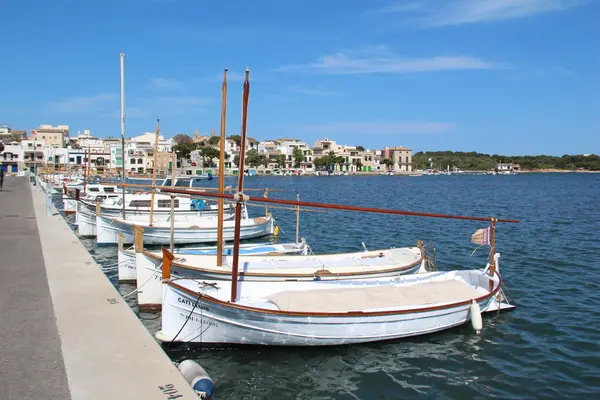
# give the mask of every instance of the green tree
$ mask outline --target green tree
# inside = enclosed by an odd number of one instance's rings
[[[256,149],[250,149],[246,154],[246,165],[249,165],[255,167],[262,164],[262,160]]]
[[[189,144],[193,143],[193,138],[186,134],[176,134],[172,139],[173,142],[177,144],[182,144],[186,143]]]
[[[359,151],[365,151],[365,148],[361,145],[357,146],[356,145],[356,149]]]
[[[388,169],[392,166],[393,166],[394,162],[390,158],[386,158],[381,161]]]
[[[276,157],[276,162],[278,167],[280,168],[284,168],[285,166],[286,156],[283,154],[278,154]]]
[[[187,143],[183,142],[185,143],[178,143],[172,146],[174,151],[178,153],[182,160],[183,159],[189,159],[191,151],[195,150],[197,146],[193,143]]]
[[[294,161],[294,166],[295,168],[299,168],[301,164],[304,160],[304,154],[303,152],[298,146],[294,146],[293,152],[292,154]]]
[[[242,146],[241,145],[241,136],[239,135],[230,135],[230,136],[226,138],[232,140],[237,144],[238,147]]]
[[[213,146],[219,144],[220,138],[219,136],[211,136],[208,141],[208,144]]]

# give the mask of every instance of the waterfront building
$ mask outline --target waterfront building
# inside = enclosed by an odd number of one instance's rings
[[[322,140],[316,140],[313,144],[313,153],[315,157],[326,155],[331,151],[337,154],[339,150],[339,147],[335,141],[326,138]]]
[[[5,144],[25,139],[27,132],[24,130],[17,130],[11,129],[11,126],[7,124],[0,124],[0,142],[5,143]]]
[[[382,155],[384,159],[391,159],[393,163],[392,170],[398,172],[412,172],[412,150],[401,146],[390,148],[386,147]]]
[[[52,147],[56,147],[63,148],[66,144],[69,139],[69,125],[59,125],[55,126],[42,124],[39,128],[30,130],[30,139],[43,143],[44,146]]]

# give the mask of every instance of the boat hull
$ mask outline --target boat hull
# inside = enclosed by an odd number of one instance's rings
[[[123,234],[123,243],[130,244],[134,242],[134,225],[130,223],[125,223],[116,219],[112,219],[97,215],[96,220],[97,244],[114,244],[118,243],[118,233]],[[214,227],[198,228],[175,228],[174,243],[180,244],[213,243],[217,241],[217,236],[218,230],[216,224]],[[240,237],[242,240],[267,236],[273,234],[274,227],[272,218],[263,218],[264,222],[260,223],[242,225],[240,231]],[[165,245],[170,243],[170,229],[166,227],[154,227],[144,226],[144,243],[150,245]],[[223,229],[223,239],[226,241],[232,241],[234,237],[234,226],[230,225]]]
[[[247,274],[253,272],[251,268],[244,272],[244,268],[253,262],[245,262],[250,258],[241,258],[240,262],[241,268],[241,273],[238,278],[238,282],[244,282],[244,285],[250,285],[254,283],[271,282],[311,282],[316,280],[333,282],[341,280],[386,279],[392,279],[400,275],[410,275],[425,271],[425,262],[424,258],[412,265],[377,271],[369,270],[357,271],[350,276],[328,275],[316,277],[313,271],[306,271],[302,274],[294,274],[283,268],[275,269],[274,273],[264,274]],[[161,303],[163,294],[162,281],[162,259],[149,256],[143,253],[135,253],[135,269],[137,276],[137,287],[144,287],[138,294],[138,304],[143,308],[157,309]],[[215,257],[206,257],[205,268],[190,268],[175,262],[171,267],[171,279],[191,279],[199,281],[227,282],[231,281],[230,257],[223,257],[225,268],[216,267]],[[273,261],[277,262],[277,257],[273,257]],[[130,274],[130,268],[125,273]],[[318,259],[318,255],[313,258]]]
[[[84,237],[97,237],[96,217],[95,210],[90,210],[90,206],[80,203],[76,205],[77,209],[76,222],[78,226],[78,235]],[[210,216],[216,216],[217,212],[212,210],[198,211],[187,210],[185,211],[177,211],[177,216],[193,216],[197,215]],[[122,214],[122,211],[114,210],[103,210],[101,215],[108,218],[120,218]],[[130,210],[125,213],[131,216],[142,217],[147,215],[149,220],[149,211],[142,211]],[[155,215],[157,219],[166,219],[170,216],[170,212],[166,211],[157,211]],[[224,215],[227,218],[233,218],[233,213]]]
[[[124,250],[121,245],[118,250],[118,273],[119,281],[123,281],[136,280],[136,256],[134,250]],[[261,244],[260,246],[267,248],[271,248],[271,250],[259,251],[251,251],[257,245],[240,245],[240,255],[245,255],[264,256],[271,252],[277,252],[278,254],[295,255],[308,255],[308,246],[304,244],[290,250],[286,249],[282,250],[275,245]],[[216,254],[216,247],[205,247],[196,251],[201,251],[206,255],[212,255]],[[175,249],[175,255],[179,256],[184,255],[186,251],[194,250],[196,248],[184,248],[180,249]],[[228,255],[233,246],[229,245],[224,248],[224,255]],[[144,262],[154,269],[156,264],[151,262],[150,263]],[[157,269],[156,273],[161,274]],[[160,288],[157,290],[160,292]]]
[[[155,336],[162,341],[175,341],[206,344],[297,346],[330,346],[363,343],[404,338],[433,333],[462,325],[471,320],[470,303],[426,308],[422,310],[409,310],[372,315],[348,312],[346,316],[315,312],[310,315],[295,315],[291,313],[272,312],[260,309],[238,308],[226,302],[212,300],[207,296],[195,296],[170,284],[164,285],[162,321],[162,330]],[[477,302],[482,310],[487,309],[492,300],[491,296]]]

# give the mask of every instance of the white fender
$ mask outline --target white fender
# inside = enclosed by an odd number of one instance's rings
[[[480,306],[479,305],[475,300],[472,300],[472,302],[470,306],[471,322],[473,327],[477,334],[479,334],[483,328],[483,324]]]

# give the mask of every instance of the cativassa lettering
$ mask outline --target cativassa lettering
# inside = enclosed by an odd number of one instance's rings
[[[179,297],[178,298],[178,302],[184,304],[194,307],[194,302],[192,302],[186,299]],[[205,306],[201,305],[196,306],[196,308],[201,310],[208,311],[209,311],[209,308]]]

